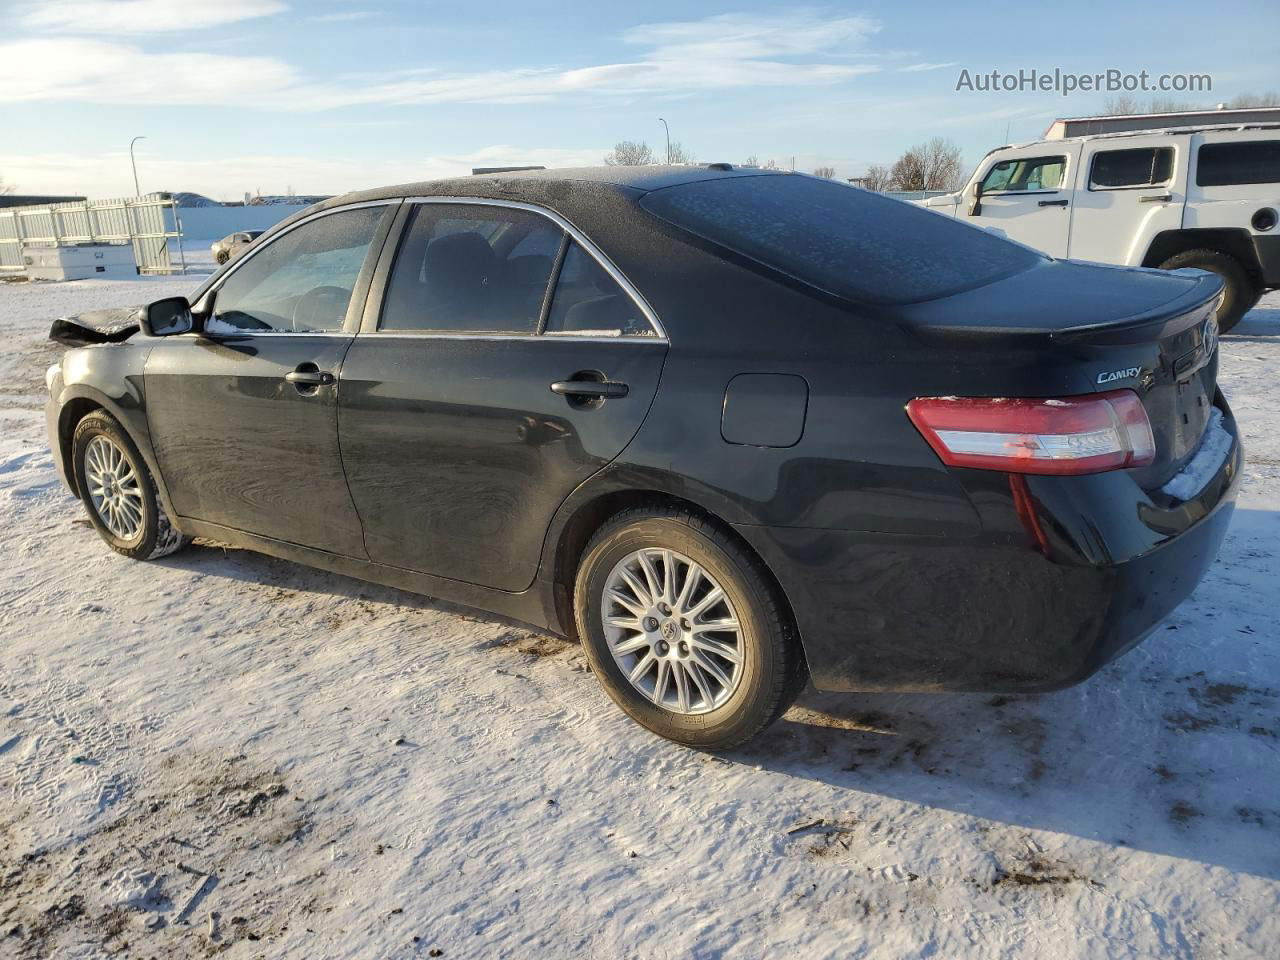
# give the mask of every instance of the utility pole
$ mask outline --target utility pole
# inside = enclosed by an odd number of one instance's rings
[[[134,155],[134,145],[138,140],[147,138],[144,136],[136,136],[131,140],[129,149],[134,180],[135,180],[135,194],[138,198],[141,196],[136,166],[136,161]]]
[[[663,123],[666,134],[666,163],[671,165],[671,150],[669,130],[667,122],[664,118],[659,117],[659,120]]]

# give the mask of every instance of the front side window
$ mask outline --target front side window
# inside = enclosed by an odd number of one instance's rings
[[[446,204],[420,204],[414,209],[388,281],[379,329],[385,331],[494,332],[535,334],[564,230],[541,215],[511,208]]]
[[[983,182],[983,194],[1006,192],[1030,192],[1044,190],[1055,190],[1061,187],[1066,164],[1066,156],[1048,156],[1044,157],[1008,159],[998,162],[990,169]]]
[[[378,206],[335,212],[296,227],[241,261],[241,265],[219,286],[214,295],[213,312],[204,325],[208,333],[267,332],[315,333],[341,331],[358,278],[386,207]]]
[[[1090,175],[1090,189],[1107,189],[1155,186],[1167,184],[1172,176],[1174,150],[1170,147],[1114,150],[1100,152],[1094,155]]]
[[[546,325],[546,334],[570,334],[596,336],[653,336],[657,334],[633,300],[595,258],[574,242],[567,251],[557,283]]]
[[[1215,186],[1280,182],[1280,140],[1204,144],[1199,148],[1196,181],[1198,186]]]

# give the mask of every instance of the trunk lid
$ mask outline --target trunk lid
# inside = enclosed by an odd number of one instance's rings
[[[1216,395],[1218,370],[1216,308],[1223,284],[1216,276],[1198,270],[1179,273],[1051,260],[1044,265],[982,288],[909,308],[900,319],[922,344],[969,358],[954,391],[957,395],[1047,397],[1076,395],[1128,388],[1137,392],[1149,417],[1157,446],[1153,464],[1131,471],[1143,489],[1157,490],[1193,456],[1204,433]]]

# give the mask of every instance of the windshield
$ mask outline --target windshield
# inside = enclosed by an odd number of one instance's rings
[[[953,218],[863,189],[821,178],[785,174],[736,177],[701,181],[651,191],[640,200],[641,207],[660,218],[819,289],[859,303],[898,304],[930,300],[978,287],[1023,271],[1047,259],[1043,255]]]

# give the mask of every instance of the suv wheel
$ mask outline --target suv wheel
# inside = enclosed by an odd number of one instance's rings
[[[775,588],[758,560],[732,536],[697,515],[684,510],[640,509],[620,513],[597,532],[585,551],[575,582],[576,625],[594,672],[615,704],[646,728],[668,739],[704,749],[726,749],[749,739],[783,714],[801,690],[808,675],[795,631]]]
[[[224,250],[218,252],[215,257],[216,264],[225,265],[229,259],[229,253]]]
[[[154,482],[139,451],[116,419],[104,411],[98,410],[87,415],[77,425],[72,442],[73,467],[77,486],[92,524],[104,541],[115,551],[133,559],[152,560],[173,553],[191,541],[172,526],[157,497]]]
[[[1179,253],[1160,264],[1160,268],[1169,270],[1190,267],[1209,271],[1221,276],[1225,285],[1225,297],[1217,315],[1219,332],[1227,332],[1257,303],[1261,293],[1238,260],[1226,254],[1207,249],[1196,249]]]

